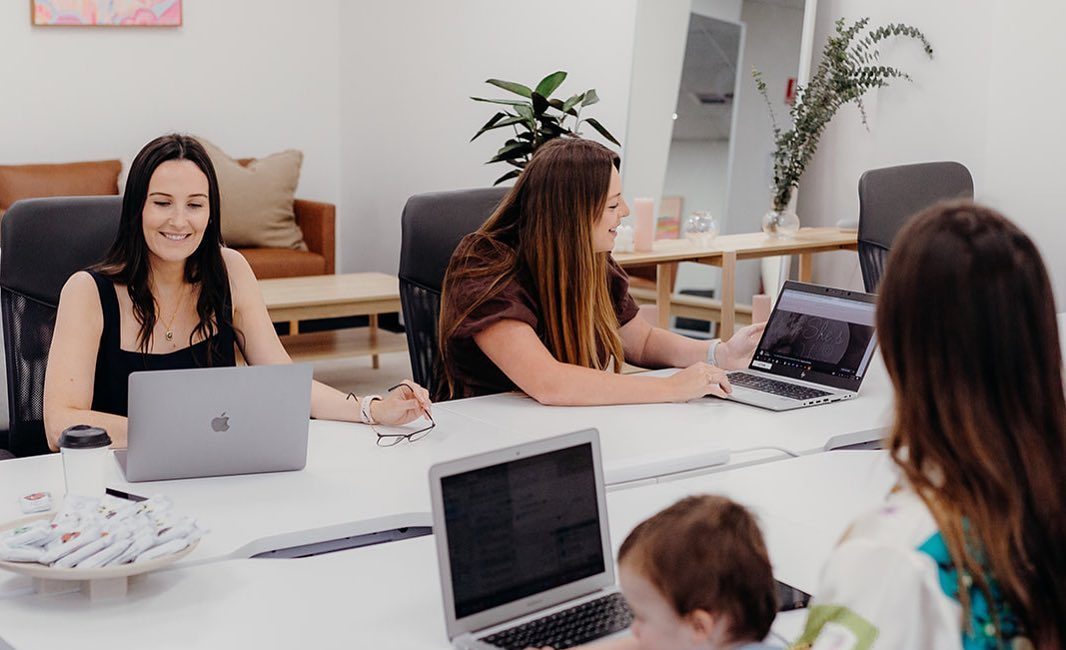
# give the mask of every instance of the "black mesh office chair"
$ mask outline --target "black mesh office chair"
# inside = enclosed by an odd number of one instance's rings
[[[48,452],[43,423],[43,397],[44,377],[61,289],[70,275],[101,260],[111,245],[117,232],[121,209],[121,196],[101,197],[64,197],[21,200],[12,205],[0,222],[0,308],[3,320],[9,408],[9,426],[8,449],[18,457]]]
[[[859,201],[858,254],[866,292],[875,293],[883,273],[888,252],[897,234],[910,218],[925,208],[941,200],[957,198],[973,198],[974,190],[972,177],[966,167],[956,162],[934,162],[896,166],[866,171],[860,178],[858,186]]]
[[[453,251],[464,236],[478,229],[491,214],[509,188],[486,188],[421,194],[410,197],[402,213],[402,241],[398,276],[403,314],[414,380],[434,394],[436,389],[438,354],[437,336],[442,282]]]

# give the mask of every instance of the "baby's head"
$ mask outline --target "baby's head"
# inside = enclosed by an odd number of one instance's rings
[[[638,525],[622,544],[619,555],[619,571],[622,590],[634,613],[632,631],[643,650],[728,647],[735,644],[761,641],[767,634],[776,614],[775,585],[771,567],[761,533],[753,516],[742,506],[722,497],[706,495],[687,497]]]

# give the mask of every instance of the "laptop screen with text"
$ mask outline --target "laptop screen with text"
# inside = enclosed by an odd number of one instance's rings
[[[871,296],[856,291],[852,297],[805,291],[785,286],[751,362],[752,369],[841,388],[856,390],[870,363],[875,347],[875,305]]]
[[[583,444],[441,478],[441,488],[456,617],[461,618],[606,571],[596,489],[592,444]]]

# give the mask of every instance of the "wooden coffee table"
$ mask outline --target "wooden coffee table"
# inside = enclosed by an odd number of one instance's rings
[[[401,312],[401,306],[397,278],[388,274],[369,272],[361,273],[311,276],[260,280],[260,288],[272,322],[290,322],[290,334],[281,337],[282,343],[294,361],[312,361],[344,357],[371,355],[373,368],[379,368],[379,354],[407,350],[406,335],[379,330],[378,314]],[[369,327],[299,334],[299,321],[322,318],[365,316],[369,316]]]

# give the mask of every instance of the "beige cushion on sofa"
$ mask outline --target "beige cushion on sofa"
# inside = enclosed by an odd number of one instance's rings
[[[260,247],[308,250],[294,216],[293,203],[303,154],[296,150],[287,150],[254,160],[245,165],[229,156],[208,141],[196,138],[204,147],[212,161],[218,179],[221,198],[221,223],[223,240],[231,247]]]

